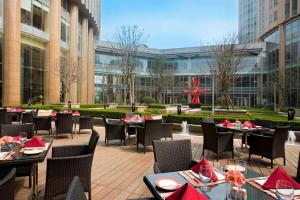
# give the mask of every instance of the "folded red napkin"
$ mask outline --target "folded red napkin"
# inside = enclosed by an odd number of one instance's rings
[[[16,108],[16,111],[23,111],[25,109],[21,108]]]
[[[149,115],[145,117],[145,120],[153,120],[153,117]]]
[[[212,171],[212,176],[211,180],[214,182],[214,181],[218,181],[218,178],[214,172],[213,168],[211,166],[207,160],[205,159],[203,159],[196,164],[196,165],[191,168],[191,170],[198,174],[199,174],[200,166],[205,166],[203,165],[209,166]]]
[[[294,189],[300,189],[300,184],[299,184],[292,178],[280,167],[279,167],[272,172],[274,173],[272,173],[264,184],[263,187],[267,189],[276,189],[276,184],[277,180],[282,180],[290,182],[293,184]]]
[[[185,184],[179,188],[173,193],[167,197],[166,196],[166,200],[208,200],[208,198],[199,191],[197,190],[189,184],[187,183]]]
[[[56,111],[52,111],[52,116],[56,116],[57,114],[57,112]]]
[[[229,127],[227,128],[233,127],[233,124],[228,120],[224,120],[222,123],[224,127]]]
[[[74,112],[73,113],[73,114],[78,115],[79,115],[81,114],[77,111],[76,111]]]
[[[130,117],[126,115],[126,116],[123,117],[123,120],[128,121],[132,120],[131,119]]]
[[[45,147],[45,142],[40,139],[40,137],[36,136],[34,137],[23,146],[26,147]]]
[[[242,124],[245,126],[249,128],[256,128],[256,125],[253,123],[249,121],[246,121]]]
[[[13,136],[13,141],[18,141],[24,137],[21,136],[15,136],[14,138]]]

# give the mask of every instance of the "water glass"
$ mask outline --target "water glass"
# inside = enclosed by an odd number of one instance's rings
[[[211,181],[212,175],[212,169],[213,171],[212,167],[205,165],[201,166],[200,165],[199,173],[199,177],[201,181],[201,182],[205,185],[200,188],[204,191],[209,191],[209,187],[208,189],[207,184]]]
[[[247,173],[247,162],[243,160],[235,160],[235,166],[236,170],[241,172],[245,177]]]
[[[278,180],[276,183],[276,189],[277,199],[280,200],[293,200],[294,198],[294,191],[293,184],[291,182],[282,180]]]

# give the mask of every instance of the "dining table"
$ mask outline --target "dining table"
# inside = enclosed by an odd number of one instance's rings
[[[259,133],[268,131],[271,129],[269,128],[268,128],[260,126],[256,126],[256,128],[249,128],[245,126],[241,125],[238,126],[234,123],[233,122],[231,127],[225,126],[221,123],[222,124],[216,124],[217,129],[218,128],[222,128],[224,130],[231,131],[235,134],[241,134],[245,136],[245,145],[247,149],[248,143],[248,136],[251,134]]]
[[[172,194],[172,192],[160,189],[156,185],[156,181],[163,178],[169,178],[177,180],[182,185],[190,182],[180,174],[184,171],[173,172],[154,174],[147,175],[143,177],[144,182],[154,197],[156,199],[160,200],[164,200],[168,196]],[[247,181],[243,187],[247,190],[247,199],[256,200],[272,200],[276,199],[274,194],[272,194],[268,191],[264,191],[255,186],[251,183],[256,179],[264,178],[263,175],[256,172],[250,169],[247,172],[245,177]],[[226,199],[226,198],[230,185],[224,181],[220,181],[219,183],[208,184],[210,189],[207,191],[202,191],[200,186],[195,188],[203,193],[208,199],[215,200],[222,200]]]
[[[39,147],[35,149],[42,148],[44,149],[41,153],[33,154],[26,154],[24,153],[24,149],[22,148],[18,145],[13,149],[11,150],[11,154],[10,158],[3,160],[0,159],[0,170],[2,166],[3,167],[19,167],[33,165],[33,176],[32,195],[32,199],[37,199],[38,197],[39,190],[38,189],[38,164],[42,162],[44,162],[51,147],[53,142],[53,139],[49,138],[45,138],[41,139],[45,142],[45,147]],[[8,151],[7,147],[6,149],[1,148],[1,153]]]

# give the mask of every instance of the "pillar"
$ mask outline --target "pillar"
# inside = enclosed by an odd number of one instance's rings
[[[85,16],[82,21],[82,41],[81,58],[81,62],[80,67],[81,65],[80,82],[79,86],[80,88],[80,93],[79,91],[80,97],[80,103],[86,104],[87,102],[87,89],[88,91],[87,85],[88,79],[87,75],[88,65],[88,57],[89,33],[88,20]],[[89,54],[91,53],[90,51]]]
[[[279,64],[279,83],[278,87],[279,91],[278,93],[279,99],[279,107],[281,107],[285,106],[286,103],[285,98],[286,98],[285,93],[285,55],[285,33],[284,26],[285,25],[281,24],[279,26]]]
[[[21,82],[20,75],[21,77],[20,62],[20,55],[21,45],[20,41],[21,37],[20,32],[20,18],[21,14],[20,1],[18,0],[5,0],[4,3],[4,15],[3,20],[4,24],[3,28],[4,34],[4,59],[3,74],[4,72],[3,79],[3,105],[19,105],[21,102],[21,95],[20,90],[21,86]]]
[[[49,34],[49,40],[48,48],[46,52],[46,59],[49,59],[49,61],[45,63],[44,81],[45,87],[44,98],[46,104],[56,103],[60,102],[60,57],[61,27],[61,0],[50,0]]]
[[[68,59],[69,59],[73,66],[77,67],[79,63],[78,62],[78,15],[79,17],[78,10],[78,5],[76,4],[71,4],[70,9],[70,31],[69,50],[69,54],[70,54]],[[77,83],[75,82],[74,81],[70,89],[70,97],[66,96],[66,101],[68,101],[70,99],[71,102],[76,103],[78,102],[77,91]]]
[[[92,27],[89,28],[88,40],[89,38],[88,47],[88,60],[87,79],[87,103],[91,104],[95,103],[95,63],[95,56],[94,37],[94,31]]]

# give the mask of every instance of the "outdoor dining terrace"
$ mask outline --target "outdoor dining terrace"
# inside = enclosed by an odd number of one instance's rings
[[[190,115],[197,124],[193,129],[200,129],[195,133],[187,134],[183,131],[175,132],[175,123],[168,121],[169,116],[132,113],[132,112],[96,109],[92,112],[83,110],[59,109],[38,110],[40,109],[9,108],[0,110],[1,149],[0,160],[0,179],[5,181],[0,182],[0,194],[15,194],[15,198],[2,196],[0,199],[63,199],[67,200],[104,199],[163,199],[173,193],[159,187],[157,181],[176,180],[176,187],[190,185],[194,193],[203,193],[211,199],[223,199],[227,194],[228,181],[226,176],[230,169],[243,169],[244,177],[242,182],[244,187],[236,191],[247,190],[249,199],[273,199],[276,194],[272,189],[256,184],[262,178],[266,181],[269,176],[273,179],[284,178],[277,175],[278,170],[285,170],[285,177],[295,183],[295,193],[296,197],[300,196],[300,186],[291,177],[296,177],[299,182],[299,157],[300,147],[295,134],[295,143],[286,141],[288,137],[288,130],[298,130],[295,125],[300,120],[295,120],[293,124],[288,121],[284,123],[280,122],[270,124],[270,120],[264,120],[263,115],[252,119],[244,118],[233,121],[229,115],[214,118],[206,116]],[[207,167],[211,172],[219,173],[219,177],[209,182],[211,189],[207,192],[202,191],[204,182],[199,176],[200,170],[194,168],[194,175],[190,174],[193,167]],[[178,120],[181,115],[174,115]],[[232,186],[232,191],[237,190]],[[272,187],[275,188],[274,181]]]
[[[130,142],[126,141],[126,145],[121,144],[119,140],[111,141],[108,147],[105,143],[105,128],[102,126],[93,126],[100,134],[100,139],[96,147],[93,160],[91,181],[92,185],[92,199],[138,199],[153,198],[149,190],[143,181],[143,176],[153,174],[153,162],[154,164],[153,148],[150,146],[146,148],[146,153],[144,154],[143,149],[136,150],[136,140],[131,137]],[[300,145],[286,145],[286,165],[284,165],[281,158],[274,160],[274,169],[270,168],[270,160],[265,158],[263,159],[259,156],[253,155],[248,165],[250,169],[266,176],[270,175],[276,167],[281,166],[291,176],[295,176],[297,171],[298,157],[300,149]],[[81,134],[75,134],[72,140],[68,135],[55,138],[52,145],[54,147],[63,145],[86,144],[90,137],[90,131],[81,131]],[[192,145],[192,151],[193,159],[197,161],[201,158],[203,143],[203,136],[193,135],[187,135],[173,134],[173,140],[187,139],[191,139]],[[31,189],[28,188],[28,183],[27,178],[16,178],[15,193],[16,191],[16,199],[31,199]],[[46,160],[39,164],[39,172],[38,170],[39,183],[38,187],[39,193],[38,199],[44,199],[45,184],[46,178],[46,167],[47,163]],[[228,159],[231,159],[231,153],[222,153],[219,158],[219,161],[216,160],[216,154],[207,150],[205,154],[208,159],[210,164],[215,167],[226,164]],[[234,158],[248,161],[248,154],[241,147],[241,142],[240,138],[234,138]],[[40,137],[49,138],[48,133]],[[51,157],[51,148],[50,150],[47,157]]]

